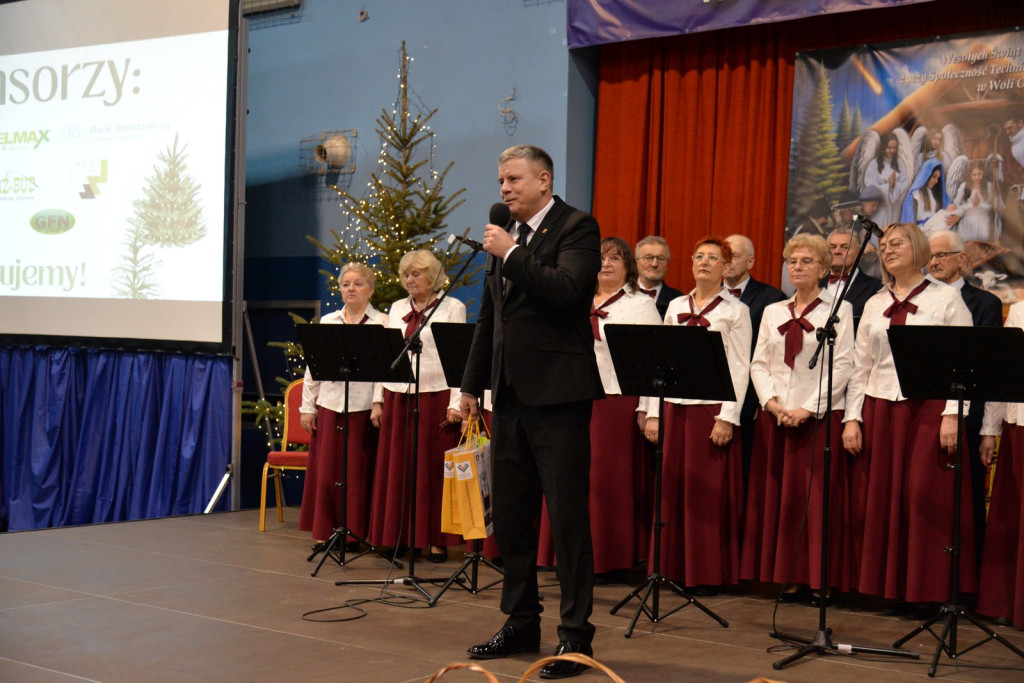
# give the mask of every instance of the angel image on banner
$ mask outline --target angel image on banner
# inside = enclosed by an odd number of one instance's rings
[[[927,234],[947,228],[961,235],[965,242],[964,277],[1010,304],[1024,297],[1024,79],[1024,32],[997,30],[982,33],[797,53],[795,69],[786,223],[786,239],[798,232],[813,232],[827,236],[838,227],[850,227],[869,243],[860,267],[868,275],[880,276],[875,239],[862,230],[866,220],[853,220],[854,213],[882,227],[895,222],[913,222]],[[831,210],[827,218],[818,206],[827,204]],[[789,292],[783,271],[782,288]]]
[[[904,198],[911,184],[914,159],[909,135],[901,127],[881,136],[874,130],[869,130],[862,136],[850,168],[850,189],[857,191],[870,187],[876,188],[881,196],[876,211],[869,217],[881,227],[899,221]]]

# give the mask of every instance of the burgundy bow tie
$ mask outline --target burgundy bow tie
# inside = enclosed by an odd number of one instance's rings
[[[616,294],[604,301],[600,306],[596,307],[592,305],[590,313],[591,322],[594,339],[601,341],[599,320],[608,317],[609,313],[604,309],[617,301],[625,295],[625,290],[619,290]]]
[[[728,288],[729,293],[736,297],[736,298],[740,298],[743,290],[740,288]]]
[[[417,328],[421,319],[426,312],[438,305],[439,299],[435,299],[430,303],[421,311],[417,311],[413,302],[410,299],[410,312],[403,316],[402,320],[407,323],[405,331],[405,339],[410,338]]]
[[[836,274],[830,274],[828,277],[829,284],[833,284],[840,280],[845,281],[849,280],[849,273],[841,276]]]
[[[721,303],[722,299],[720,296],[716,296],[714,300],[701,311],[697,312],[694,307],[693,299],[691,296],[689,300],[690,313],[679,313],[677,317],[677,322],[689,326],[697,326],[710,327],[710,322],[704,315],[709,313],[717,307]]]
[[[656,298],[657,293],[657,289],[646,289],[642,287],[638,287],[640,292],[649,296],[652,298]]]
[[[815,326],[805,318],[822,300],[817,298],[806,307],[799,318],[795,314],[795,300],[789,303],[791,319],[778,327],[778,331],[785,336],[785,343],[784,362],[792,369],[795,363],[795,358],[803,348],[803,332],[813,332]]]
[[[890,319],[890,326],[895,325],[905,325],[907,314],[915,314],[919,308],[915,304],[911,303],[911,299],[921,292],[929,285],[929,281],[926,279],[909,293],[905,299],[899,301],[891,289],[889,292],[893,302],[883,313],[884,316]]]

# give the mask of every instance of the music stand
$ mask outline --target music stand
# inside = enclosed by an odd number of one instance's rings
[[[894,643],[898,647],[926,629],[938,642],[927,675],[934,677],[940,655],[944,651],[952,660],[994,639],[1024,659],[1024,652],[972,616],[960,602],[959,575],[962,478],[962,451],[964,440],[964,400],[1024,402],[1024,368],[1019,361],[1024,355],[1024,330],[1012,328],[931,326],[890,326],[888,334],[901,391],[907,398],[958,400],[956,450],[946,468],[954,472],[952,545],[943,549],[951,555],[949,599],[934,616]],[[957,648],[957,628],[959,619],[965,619],[988,636],[962,650]],[[944,624],[940,636],[929,628],[940,620]]]
[[[468,323],[451,323],[437,322],[432,325],[434,339],[448,386],[460,386],[472,342],[475,325]],[[484,586],[479,586],[479,566],[481,562],[503,576],[503,570],[479,552],[479,539],[470,539],[470,552],[466,554],[463,562],[453,573],[430,602],[434,605],[446,591],[454,584],[474,595],[502,583],[502,577]],[[463,579],[468,579],[468,586]]]
[[[301,324],[296,326],[312,378],[319,381],[339,381],[344,383],[344,410],[342,422],[341,480],[334,483],[340,490],[340,505],[339,524],[326,542],[317,545],[307,560],[311,562],[318,553],[324,553],[311,575],[315,577],[329,556],[342,566],[370,552],[379,555],[400,569],[402,565],[347,528],[347,478],[349,423],[349,383],[355,381],[367,382],[406,381],[410,376],[411,368],[408,362],[393,369],[390,366],[393,359],[388,337],[399,332],[379,325]],[[346,542],[350,537],[364,549],[346,561]]]
[[[645,614],[652,622],[657,623],[692,603],[727,629],[729,623],[709,609],[688,592],[660,572],[661,532],[665,524],[661,516],[665,398],[674,398],[725,401],[736,400],[721,334],[699,326],[607,324],[604,331],[621,390],[624,395],[658,396],[660,416],[655,461],[653,544],[653,561],[647,579],[611,609],[612,616],[628,602],[643,593],[635,613],[625,633],[626,638],[630,637],[641,614]],[[665,613],[660,614],[660,590],[663,585],[687,601]]]

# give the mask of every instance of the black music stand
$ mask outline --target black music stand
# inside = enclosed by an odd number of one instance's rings
[[[939,641],[927,675],[934,677],[940,655],[945,652],[952,660],[994,639],[1024,659],[1024,652],[972,616],[960,602],[959,580],[961,495],[962,491],[962,454],[964,439],[964,400],[1024,402],[1024,368],[1019,361],[1024,355],[1024,330],[1017,328],[922,326],[906,326],[889,327],[888,334],[901,391],[907,398],[958,400],[956,451],[947,467],[954,473],[952,536],[952,546],[943,549],[951,555],[949,599],[934,616],[894,643],[894,647],[900,647],[914,636],[926,630]],[[959,619],[965,619],[986,634],[985,638],[963,649],[957,648],[957,628]],[[929,627],[941,621],[943,626],[940,636]]]
[[[432,324],[434,339],[446,380],[450,386],[460,386],[472,342],[475,325],[468,323],[449,323],[437,322]],[[479,552],[479,539],[471,539],[470,544],[470,552],[466,554],[463,562],[442,586],[438,593],[430,601],[433,606],[454,583],[474,595],[502,583],[502,577],[484,586],[479,586],[479,566],[481,562],[503,576],[503,570]]]
[[[391,365],[393,358],[391,347],[395,342],[392,333],[397,334],[400,346],[400,332],[376,325],[301,324],[296,326],[312,378],[321,381],[339,381],[344,383],[344,410],[342,422],[341,478],[334,483],[340,490],[340,504],[339,523],[328,540],[315,546],[307,561],[311,562],[317,554],[324,553],[311,575],[315,577],[328,557],[343,566],[370,552],[381,556],[399,569],[402,565],[347,528],[347,478],[349,422],[349,383],[354,381],[369,382],[393,381],[398,382],[407,381],[411,374],[409,362],[392,369]],[[346,561],[346,544],[349,537],[362,548]]]
[[[630,637],[641,614],[645,614],[652,622],[657,623],[692,603],[727,629],[729,624],[677,584],[660,573],[661,533],[664,524],[661,515],[665,398],[676,398],[724,401],[736,400],[721,334],[698,326],[608,324],[603,328],[621,390],[624,395],[658,396],[660,416],[655,461],[655,490],[653,536],[653,562],[647,579],[611,609],[613,615],[632,599],[643,593],[636,611],[625,633],[626,638]],[[687,601],[665,613],[660,613],[660,590],[663,585]]]

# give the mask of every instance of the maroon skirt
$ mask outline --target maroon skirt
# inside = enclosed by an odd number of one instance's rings
[[[368,525],[371,495],[373,465],[377,446],[377,429],[370,429],[370,411],[362,411],[349,414],[347,477],[342,477],[342,446],[341,429],[345,415],[318,405],[316,420],[317,427],[312,436],[304,486],[298,529],[311,532],[314,540],[326,540],[341,523],[341,483],[346,486],[346,527],[359,537],[365,537]]]
[[[1024,508],[1022,501],[1024,482],[1024,427],[1004,423],[998,461],[995,471],[980,571],[977,612],[991,616],[1009,618],[1017,628],[1024,628],[1024,532]]]
[[[815,589],[821,589],[822,530],[825,421],[810,419],[797,428],[779,427],[774,416],[763,410],[757,422],[748,486],[741,561],[741,578],[776,583],[808,584]],[[850,560],[846,547],[846,528],[848,520],[846,455],[842,448],[842,411],[833,411],[829,513],[829,585],[844,590],[849,590],[846,568]]]
[[[739,428],[735,426],[732,440],[722,449],[711,444],[710,437],[715,417],[720,411],[720,404],[683,406],[665,403],[663,474],[661,514],[664,525],[661,536],[660,573],[685,586],[731,584],[739,583],[740,539],[742,519],[742,460]],[[649,570],[653,571],[653,543],[649,563]]]
[[[412,430],[410,422],[407,430],[407,416],[412,414],[413,396],[384,391],[384,402],[374,478],[369,540],[376,546],[407,545],[409,538],[410,498],[408,492],[411,481],[411,458],[416,461],[416,523],[414,547],[425,548],[429,545],[450,546],[461,542],[461,537],[440,532],[444,453],[457,445],[460,435],[460,425],[439,426],[446,421],[450,394],[448,390],[421,394],[418,442],[415,449],[411,449]]]
[[[643,435],[638,428],[636,418],[637,397],[615,395],[594,401],[590,427],[591,456],[589,506],[594,554],[594,572],[601,573],[634,567],[647,552],[650,518],[650,505],[646,496]],[[542,509],[538,548],[538,566],[555,566],[554,544],[546,507]]]
[[[915,602],[942,602],[949,598],[951,567],[950,554],[944,551],[952,542],[954,472],[946,467],[952,457],[939,445],[939,430],[945,402],[941,400],[890,401],[868,397],[863,408],[863,452],[851,462],[851,545],[853,557],[859,561],[855,587],[862,593]],[[977,577],[970,473],[965,454],[961,459],[963,464],[960,512],[960,590],[973,593],[977,588]]]

